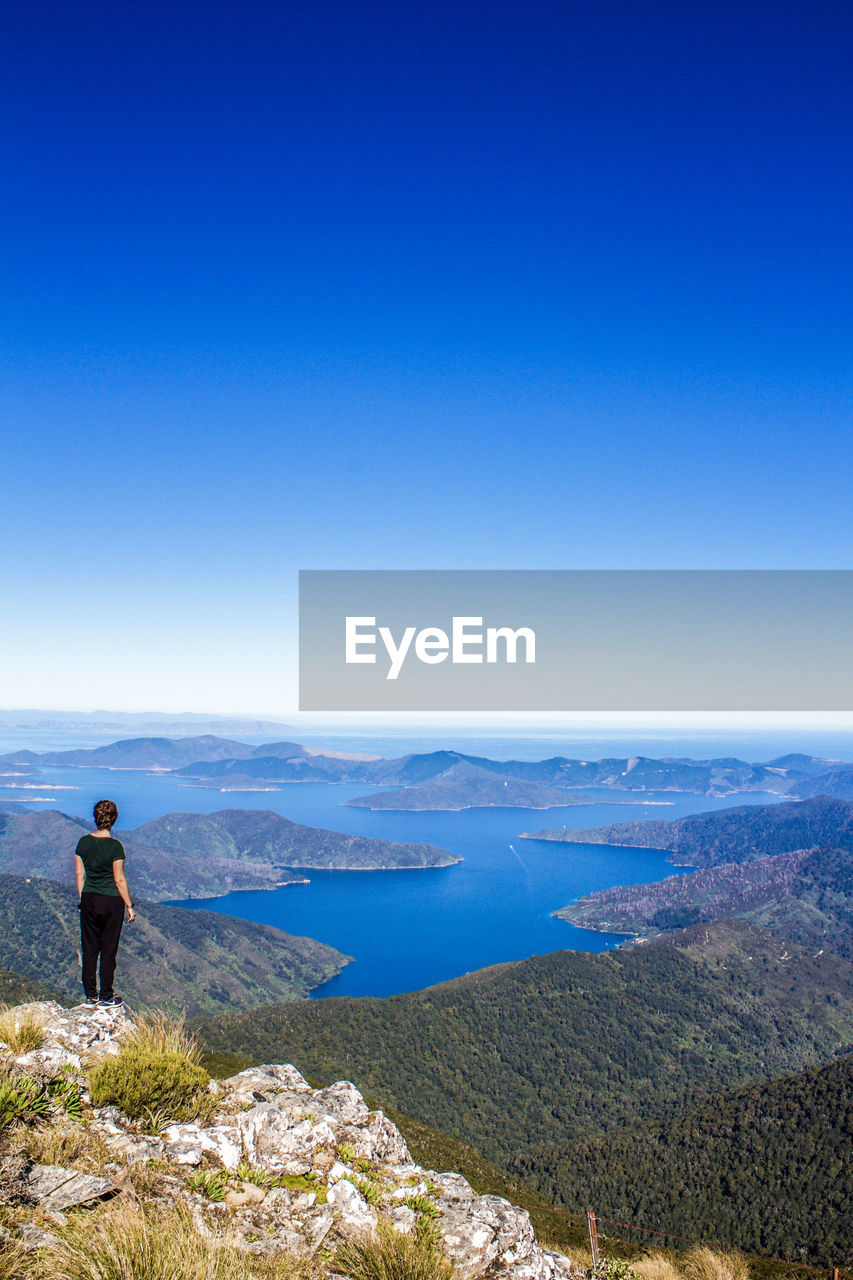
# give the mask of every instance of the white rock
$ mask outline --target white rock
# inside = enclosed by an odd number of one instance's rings
[[[56,1236],[31,1223],[27,1223],[19,1229],[19,1238],[26,1249],[38,1249],[58,1245],[58,1240]]]
[[[403,1234],[411,1234],[414,1230],[417,1224],[417,1215],[415,1211],[405,1206],[398,1206],[390,1211],[388,1216],[395,1230]]]
[[[82,1065],[80,1056],[60,1046],[47,1046],[14,1057],[15,1064],[24,1071],[54,1075],[58,1074],[63,1067],[68,1066],[80,1071]]]
[[[328,1192],[327,1203],[335,1212],[339,1227],[349,1234],[374,1233],[378,1224],[378,1214],[365,1200],[353,1183],[345,1179],[340,1179]]]
[[[344,1163],[336,1161],[330,1170],[327,1176],[327,1180],[330,1186],[341,1179],[352,1175],[354,1171]]]
[[[223,1081],[223,1086],[236,1095],[247,1100],[270,1100],[276,1093],[284,1091],[308,1094],[313,1092],[300,1073],[290,1064],[267,1064],[261,1066],[249,1068]]]
[[[122,1156],[127,1163],[134,1163],[143,1162],[154,1159],[160,1160],[164,1159],[166,1151],[166,1144],[158,1137],[120,1133],[116,1136],[108,1135],[105,1140],[108,1146]]]
[[[324,1240],[334,1223],[334,1213],[326,1206],[322,1206],[311,1213],[303,1224],[303,1237],[304,1243],[300,1251],[306,1256],[313,1256]]]
[[[370,1114],[361,1094],[351,1082],[340,1081],[313,1094],[313,1103],[316,1111],[329,1115],[344,1125],[354,1125],[363,1126],[367,1121]]]
[[[369,1112],[369,1119],[367,1130],[370,1138],[372,1158],[396,1164],[411,1163],[411,1157],[404,1139],[398,1128],[389,1121],[382,1111]]]
[[[475,1197],[474,1190],[462,1175],[455,1173],[432,1173],[429,1180],[439,1188],[442,1200],[450,1204],[462,1205],[471,1203]]]
[[[260,1103],[239,1115],[237,1120],[240,1136],[250,1162],[275,1172],[296,1175],[306,1173],[311,1169],[315,1152],[320,1148],[335,1147],[335,1132],[325,1123],[314,1124],[307,1118],[294,1125],[289,1116],[278,1109],[274,1103]]]
[[[200,1139],[204,1150],[216,1156],[225,1168],[231,1170],[236,1169],[242,1158],[242,1143],[240,1131],[237,1125],[223,1125],[210,1126],[200,1132]]]
[[[407,1185],[396,1188],[391,1194],[391,1198],[395,1200],[403,1200],[414,1195],[428,1195],[428,1190],[426,1182],[422,1181],[413,1185]]]
[[[465,1277],[484,1275],[494,1265],[503,1273],[510,1270],[517,1280],[531,1280],[535,1277],[545,1280],[547,1269],[543,1253],[536,1242],[528,1213],[497,1196],[480,1196],[461,1209],[444,1208],[440,1221],[445,1250]],[[525,1263],[531,1267],[529,1279],[525,1268]]]

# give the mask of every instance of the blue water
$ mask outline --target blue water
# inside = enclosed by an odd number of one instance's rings
[[[34,809],[52,807],[87,818],[95,799],[113,797],[121,810],[120,827],[126,830],[170,811],[209,812],[224,808],[272,809],[294,820],[350,833],[435,844],[465,859],[450,868],[369,873],[306,871],[311,883],[181,903],[189,909],[208,908],[329,942],[355,960],[314,995],[384,995],[421,988],[484,966],[563,948],[599,951],[617,944],[622,938],[579,929],[553,918],[552,912],[585,893],[618,884],[643,883],[688,870],[671,866],[660,852],[595,845],[563,844],[519,839],[520,832],[565,826],[576,829],[641,818],[670,818],[740,804],[766,803],[779,798],[757,794],[714,800],[704,796],[644,793],[643,799],[665,802],[659,807],[635,802],[615,804],[613,791],[598,791],[595,804],[546,810],[478,809],[452,813],[377,812],[343,807],[343,801],[375,789],[364,784],[296,783],[271,792],[226,793],[190,787],[174,778],[131,771],[43,768],[28,791],[0,786],[0,799],[30,800]],[[385,734],[381,737],[341,732],[292,737],[336,750],[364,750],[391,755],[448,745],[494,758],[539,759],[558,754],[590,759],[640,750],[649,755],[732,755],[756,760],[791,750],[817,750],[817,743],[790,736],[760,743],[738,740],[736,736],[658,741],[635,741],[491,736]],[[25,743],[0,741],[0,752],[26,745],[36,751],[56,748],[33,733]],[[853,757],[850,738],[833,742],[835,756]],[[82,736],[68,735],[55,747],[83,745]]]

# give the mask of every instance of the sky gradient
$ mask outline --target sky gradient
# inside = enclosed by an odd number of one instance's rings
[[[8,5],[1,44],[3,109],[2,515],[5,543],[1,705],[287,713],[295,706],[296,576],[298,568],[851,568],[851,82],[853,15],[836,4],[550,4],[247,4]]]

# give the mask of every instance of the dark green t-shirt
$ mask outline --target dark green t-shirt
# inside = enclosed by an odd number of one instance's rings
[[[92,892],[120,897],[113,874],[113,861],[125,860],[125,852],[121,843],[113,837],[98,837],[88,834],[80,839],[75,852],[84,863],[86,874],[82,892]]]

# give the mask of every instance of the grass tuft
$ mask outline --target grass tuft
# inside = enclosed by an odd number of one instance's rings
[[[0,1009],[0,1040],[6,1044],[12,1054],[22,1054],[39,1049],[43,1046],[45,1038],[45,1027],[44,1016],[32,1011],[21,1013],[16,1008],[3,1005]]]
[[[196,1066],[200,1065],[202,1050],[194,1034],[189,1031],[184,1016],[175,1016],[161,1010],[154,1010],[135,1016],[132,1029],[122,1042],[122,1048],[131,1048],[142,1054],[177,1054]]]
[[[747,1259],[738,1250],[713,1250],[707,1246],[695,1247],[688,1253],[682,1268],[683,1280],[749,1280],[749,1265]]]
[[[0,1280],[30,1280],[34,1275],[31,1252],[16,1241],[4,1241],[0,1242]]]
[[[386,1220],[379,1224],[376,1236],[364,1236],[348,1240],[338,1249],[335,1260],[335,1270],[342,1270],[352,1280],[455,1280],[456,1272],[452,1263],[432,1240],[409,1236],[398,1232]]]
[[[60,1122],[38,1126],[18,1127],[11,1136],[10,1145],[12,1150],[37,1163],[67,1167],[79,1167],[82,1171],[102,1174],[108,1161],[114,1160],[114,1155],[101,1136],[82,1126],[68,1127]]]
[[[142,1213],[139,1209],[118,1208],[74,1217],[61,1232],[59,1243],[44,1251],[45,1274],[53,1280],[253,1280],[256,1272],[251,1258],[222,1239],[200,1235],[187,1208],[181,1206]]]
[[[632,1269],[636,1276],[643,1280],[681,1280],[681,1273],[672,1258],[663,1253],[656,1253],[631,1262]]]

